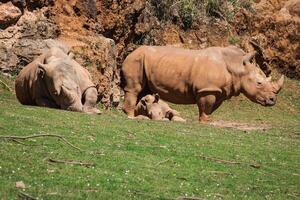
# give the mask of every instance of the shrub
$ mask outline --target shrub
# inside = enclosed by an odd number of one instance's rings
[[[186,29],[190,28],[195,20],[195,19],[197,15],[197,5],[195,0],[183,0],[180,7],[180,15],[184,28],[185,29]]]
[[[207,0],[206,4],[205,8],[206,6],[206,14],[209,16],[220,17],[222,16],[221,1],[219,0]]]
[[[160,21],[164,22],[171,21],[176,23],[177,22],[181,22],[183,26],[184,30],[190,28],[195,21],[198,15],[200,9],[200,5],[199,1],[195,0],[166,0],[162,1],[152,0],[148,0],[148,2],[152,8],[153,9],[151,9],[153,13]]]
[[[228,42],[232,45],[235,45],[239,43],[240,42],[240,38],[237,36],[232,36],[228,38]]]

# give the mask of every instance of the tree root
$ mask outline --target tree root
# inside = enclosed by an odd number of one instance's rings
[[[70,164],[83,166],[88,167],[96,166],[95,165],[94,163],[88,163],[80,161],[72,160],[57,160],[50,158],[46,160],[49,162],[53,163],[57,163]]]
[[[83,150],[77,147],[72,144],[62,136],[61,135],[51,134],[34,134],[36,135],[22,136],[0,136],[0,140],[1,138],[4,139],[8,139],[13,141],[20,140],[24,140],[33,138],[42,137],[54,137],[58,138],[62,140],[67,144],[73,148],[80,151],[84,151]]]
[[[200,155],[199,157],[205,160],[208,160],[213,161],[217,163],[226,164],[244,165],[246,165],[254,168],[258,168],[262,167],[260,165],[255,163],[253,164],[244,163],[235,161],[224,160],[216,158],[204,156],[205,155]]]

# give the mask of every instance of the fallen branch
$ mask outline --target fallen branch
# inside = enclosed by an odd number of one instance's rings
[[[176,198],[176,200],[205,200],[203,198],[195,197],[180,197]]]
[[[94,163],[88,163],[80,161],[72,160],[57,160],[50,158],[46,160],[48,160],[48,162],[56,163],[71,164],[83,166],[88,167],[96,166],[95,165]]]
[[[33,197],[28,194],[25,193],[21,191],[20,190],[18,196],[23,199],[30,200],[37,200],[37,198]]]
[[[11,139],[11,141],[12,141],[19,144],[26,146],[39,146],[37,145],[29,145],[19,141],[15,139]]]
[[[232,173],[221,171],[205,171],[209,173],[220,174],[228,175],[232,175]]]
[[[9,139],[14,141],[17,140],[24,140],[33,138],[42,137],[54,137],[58,138],[62,140],[67,144],[72,147],[80,151],[84,151],[83,150],[75,146],[68,141],[62,136],[54,134],[35,134],[37,135],[21,136],[0,136],[0,140],[1,138],[5,139]]]
[[[231,164],[242,165],[246,165],[254,168],[258,168],[262,167],[258,164],[250,164],[234,161],[224,160],[216,158],[204,156],[205,155],[202,155],[199,157],[205,160],[208,160],[213,161],[217,163],[226,164]]]
[[[168,159],[161,161],[154,165],[157,166],[158,166],[169,161],[171,159]]]
[[[9,92],[12,92],[12,90],[6,83],[1,80],[0,79],[0,83],[7,89],[8,89]]]

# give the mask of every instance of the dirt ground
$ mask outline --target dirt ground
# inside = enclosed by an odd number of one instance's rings
[[[269,126],[265,124],[257,125],[246,123],[233,122],[220,120],[216,120],[207,124],[217,127],[226,128],[231,128],[246,131],[260,130],[264,131],[270,128]]]

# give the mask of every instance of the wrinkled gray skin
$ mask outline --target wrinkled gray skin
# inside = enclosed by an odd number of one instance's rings
[[[17,77],[15,82],[16,94],[19,101],[25,105],[36,105],[45,107],[56,108],[72,111],[83,112],[91,114],[100,114],[100,111],[96,108],[97,96],[97,91],[94,84],[92,82],[89,72],[81,66],[74,60],[72,54],[67,54],[63,49],[56,47],[52,47],[49,51],[39,57],[23,69]]]
[[[160,120],[164,120],[179,121],[183,122],[187,121],[185,120],[179,116],[179,112],[173,109],[171,109],[167,103],[161,100],[158,94],[154,94],[156,95],[147,95],[142,98],[137,105],[135,111],[135,118],[138,119],[145,119]]]

